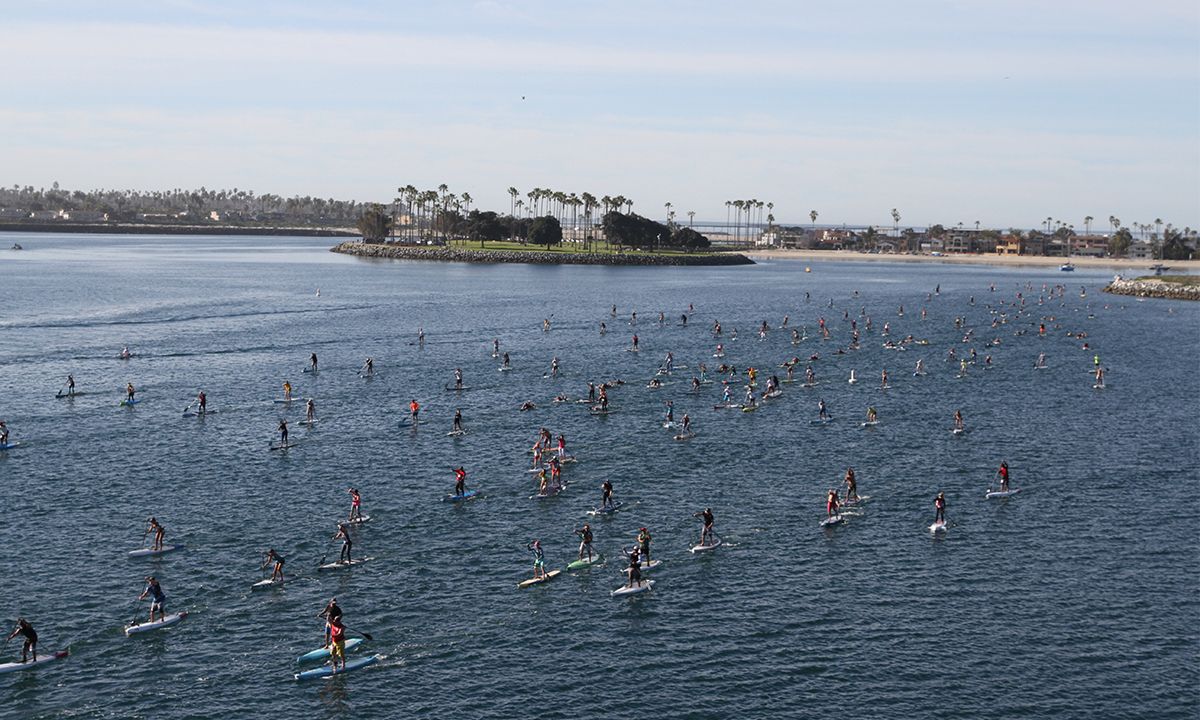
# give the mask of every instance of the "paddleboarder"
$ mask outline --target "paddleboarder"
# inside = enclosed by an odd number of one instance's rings
[[[709,544],[709,541],[714,534],[714,529],[715,520],[711,508],[706,508],[702,511],[694,513],[694,517],[702,518],[703,523],[703,527],[699,545],[703,546]]]
[[[575,532],[581,539],[579,548],[578,559],[584,559],[584,552],[587,551],[587,559],[591,562],[593,555],[593,547],[592,549],[593,533],[589,524],[585,523],[581,528],[575,530]]]
[[[349,516],[349,521],[361,521],[362,517],[361,506],[361,496],[358,490],[352,487],[353,488],[348,488],[348,493],[351,496],[352,504]]]
[[[339,555],[338,563],[351,563],[351,556],[352,542],[348,526],[344,523],[339,523],[337,532],[332,538],[332,540],[342,540],[342,546]]]
[[[153,576],[147,576],[145,589],[138,598],[138,600],[145,600],[148,596],[151,600],[149,618],[149,622],[154,622],[156,611],[160,621],[165,620],[165,603],[166,597],[157,579]]]
[[[33,662],[37,662],[37,653],[36,649],[38,636],[31,624],[23,618],[18,618],[16,626],[12,632],[7,636],[6,641],[11,639],[19,635],[23,636],[23,641],[21,653],[21,664],[27,663],[27,658]]]
[[[261,569],[265,569],[269,565],[273,564],[273,568],[271,577],[271,581],[280,583],[284,582],[284,577],[283,568],[285,559],[272,548],[268,550],[264,557]]]
[[[544,565],[544,553],[539,539],[534,539],[525,547],[534,555],[534,564],[533,575],[534,579],[540,579],[546,577]]]
[[[160,552],[163,548],[163,540],[165,536],[165,527],[153,516],[148,519],[148,527],[144,534],[148,534],[153,532],[152,549]]]
[[[945,524],[945,515],[946,501],[944,496],[944,492],[940,491],[936,497],[934,502],[935,506],[935,524],[939,522]]]

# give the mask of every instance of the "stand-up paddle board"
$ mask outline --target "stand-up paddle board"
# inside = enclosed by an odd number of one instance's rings
[[[1007,491],[995,491],[989,490],[985,495],[985,499],[1003,498],[1010,497],[1021,492],[1021,487]]]
[[[567,570],[575,570],[587,568],[596,565],[601,564],[604,560],[603,555],[597,554],[590,559],[582,559],[574,561],[568,564]]]
[[[646,591],[651,590],[655,581],[648,579],[641,579],[639,583],[633,586],[624,586],[611,592],[611,597],[620,597],[639,594]]]
[[[459,502],[475,498],[478,494],[477,490],[471,489],[473,490],[467,490],[460,494],[448,495],[443,497],[443,502]]]
[[[182,612],[166,615],[163,619],[151,622],[136,623],[125,627],[124,631],[127,637],[136,634],[154,631],[165,628],[178,623],[188,616],[187,610]]]
[[[929,531],[934,533],[946,531],[946,525],[945,521],[937,521],[929,526]]]
[[[360,565],[368,562],[374,559],[373,557],[362,557],[356,558],[349,561],[340,561],[319,565],[317,570],[336,570]]]
[[[261,580],[255,583],[251,587],[252,591],[264,590],[282,586],[286,583],[286,578],[281,580],[267,579]]]
[[[324,646],[304,654],[298,657],[296,663],[301,664],[323,661],[329,658],[331,653],[328,646]],[[344,649],[347,653],[362,644],[365,640],[362,638],[355,637],[346,639],[344,645]]]
[[[518,583],[518,588],[526,588],[531,586],[548,582],[561,574],[562,570],[553,570],[540,577],[536,578],[531,578]]]
[[[377,654],[348,661],[343,665],[336,668],[327,665],[293,674],[297,681],[326,678],[360,669],[377,663],[380,658]]]
[[[588,511],[588,515],[596,516],[613,514],[620,510],[624,503],[615,500],[612,504],[606,507],[598,508]]]
[[[26,670],[66,658],[69,654],[68,649],[50,654],[40,654],[36,660],[31,660],[24,663],[18,662],[0,663],[0,674]]]
[[[157,556],[171,552],[183,548],[181,543],[176,545],[163,545],[161,549],[157,550],[150,548],[144,548],[127,552],[127,556],[131,558],[148,557]]]
[[[723,544],[723,540],[717,539],[714,543],[703,545],[698,545],[690,547],[690,552],[695,553],[707,552],[715,549]]]

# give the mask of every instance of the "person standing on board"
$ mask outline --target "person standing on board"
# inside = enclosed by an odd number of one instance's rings
[[[138,598],[140,600],[146,599],[148,596],[151,600],[149,622],[154,622],[155,614],[157,613],[160,621],[165,620],[165,604],[166,596],[156,578],[149,575],[146,579],[147,586]]]
[[[342,540],[342,547],[340,551],[338,563],[350,564],[351,559],[352,542],[348,526],[343,523],[339,523],[337,533],[333,536],[332,540]]]
[[[844,483],[846,486],[846,500],[849,502],[858,500],[856,485],[856,477],[854,469],[849,466],[845,474]]]
[[[960,409],[955,411],[954,418],[954,429],[960,432],[965,430],[965,423]]]
[[[69,374],[67,380],[67,396],[74,396],[75,392],[75,382],[73,376]]]
[[[283,384],[284,400],[289,402],[292,398],[292,387],[289,381],[285,380]]]
[[[153,532],[152,549],[160,552],[163,548],[163,542],[165,535],[165,527],[154,517],[148,518],[148,527],[144,534],[148,534]]]
[[[311,426],[316,421],[315,414],[315,401],[310,397],[306,402],[306,418],[305,422]]]
[[[272,548],[268,550],[265,555],[262,567],[263,570],[269,565],[273,564],[273,568],[271,578],[272,582],[280,583],[284,582],[284,577],[283,568],[285,559]]]
[[[361,496],[359,492],[356,488],[349,488],[347,492],[351,495],[352,504],[349,516],[349,521],[361,521],[362,517],[361,506]]]
[[[461,496],[465,494],[465,481],[467,474],[464,468],[461,465],[453,470],[456,480],[454,496]]]
[[[838,493],[836,489],[830,488],[827,494],[827,518],[833,518],[838,514],[839,504]]]
[[[534,566],[533,575],[534,579],[538,579],[546,577],[544,562],[544,552],[541,546],[539,539],[535,539],[527,544],[527,548],[534,556]]]
[[[714,534],[714,528],[715,520],[711,508],[705,508],[704,510],[694,514],[694,517],[698,517],[702,519],[703,523],[703,527],[699,545],[704,546],[709,544]]]
[[[198,392],[197,399],[197,415],[205,415],[207,411],[207,402],[206,393],[202,390]]]
[[[412,399],[409,406],[410,412],[410,417],[411,425],[418,425],[420,405],[415,399]]]
[[[316,353],[312,352],[310,355],[310,371],[315,373],[318,369],[318,359]]]
[[[935,523],[945,523],[945,515],[946,501],[944,496],[944,492],[939,492],[935,499]]]
[[[132,383],[128,382],[126,388],[127,397],[126,399],[126,403],[132,405],[135,401],[135,397],[136,391]]]
[[[23,641],[21,652],[21,664],[27,663],[27,658],[33,662],[37,662],[37,653],[36,648],[38,639],[38,635],[31,625],[23,618],[18,618],[16,626],[12,632],[7,636],[6,642],[21,634]]]
[[[1009,468],[1006,461],[1002,461],[997,472],[1000,482],[1000,492],[1009,492]]]
[[[636,541],[640,550],[640,554],[648,565],[651,561],[650,548],[652,537],[646,527],[641,527],[636,537]]]
[[[280,433],[280,447],[284,448],[288,447],[288,427],[286,419],[281,419],[277,428]]]
[[[331,622],[341,620],[343,612],[337,602],[336,597],[333,597],[327,604],[317,617],[324,619],[325,621],[323,632],[323,636],[326,644],[329,644],[330,630]]]
[[[591,561],[593,557],[593,550],[592,546],[593,538],[593,533],[589,524],[585,523],[581,528],[574,531],[581,539],[578,554],[578,559],[583,561],[586,550],[588,560]]]

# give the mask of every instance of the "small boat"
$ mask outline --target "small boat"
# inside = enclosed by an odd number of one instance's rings
[[[1059,266],[1060,271],[1065,272],[1072,272],[1075,270],[1075,266],[1071,262],[1067,262]]]
[[[11,249],[14,250],[22,250],[23,248],[19,243],[15,243],[12,247]]]

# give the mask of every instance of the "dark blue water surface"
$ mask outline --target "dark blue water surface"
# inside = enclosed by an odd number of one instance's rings
[[[0,678],[0,715],[18,717],[206,718],[273,717],[387,718],[1197,717],[1200,565],[1197,430],[1200,305],[1103,295],[1106,272],[923,265],[778,261],[745,267],[667,269],[376,262],[329,253],[324,239],[9,236],[27,249],[0,256],[0,414],[21,446],[0,455],[1,617],[27,616],[41,633],[43,652],[70,645],[69,661]],[[816,389],[784,384],[784,395],[756,412],[714,411],[720,383],[689,392],[698,362],[715,366],[712,321],[723,323],[729,363],[783,376],[780,362],[818,352]],[[294,682],[294,657],[321,644],[320,608],[336,595],[351,627],[372,633],[380,664],[330,681]],[[552,568],[574,559],[575,529],[590,519],[607,564],[522,591],[515,584],[532,573],[525,542],[541,537]],[[566,468],[567,489],[555,499],[536,501],[527,452],[541,426],[563,435],[580,462]],[[609,597],[622,580],[616,557],[642,525],[651,528],[661,566],[654,591],[627,600]],[[349,510],[348,486],[361,488],[370,523],[357,532],[356,554],[376,558],[362,567],[317,574],[320,559],[335,559],[334,521]],[[127,640],[121,628],[147,609],[135,599],[148,572],[159,576],[172,609],[193,613],[173,629]],[[842,527],[823,531],[824,495],[852,464],[868,503]],[[273,404],[285,379],[316,402],[320,423],[311,431],[292,425],[293,450],[269,452],[279,418],[301,419],[303,410]],[[129,560],[153,514],[186,549],[157,560]],[[587,381],[619,380],[609,417],[592,417],[584,404],[550,402],[557,393],[584,396]],[[278,591],[250,592],[266,548],[279,549],[297,580]],[[726,545],[707,555],[691,555],[702,507],[711,506]],[[677,442],[661,424],[665,399],[693,418],[697,437]],[[1008,501],[983,498],[1002,459],[1024,492]],[[459,506],[442,502],[461,463],[482,498]],[[588,518],[607,477],[626,506],[613,517]],[[682,366],[659,391],[644,387],[668,350]],[[932,536],[933,496],[945,490],[950,530]],[[218,415],[184,419],[182,411],[201,388]],[[892,334],[930,340],[902,352],[882,348],[885,321]],[[398,426],[415,397],[429,423],[414,430]],[[836,356],[851,334],[846,312],[863,330],[861,349]],[[810,336],[796,347],[779,328],[785,315]],[[513,372],[498,373],[491,339],[511,353]],[[979,352],[965,379],[945,356]],[[87,396],[54,399],[69,372]],[[462,408],[469,435],[447,437],[454,408]],[[1107,390],[1093,390],[1093,354],[1107,368]],[[463,369],[469,391],[446,392],[455,366]],[[132,409],[117,407],[130,381],[143,401]],[[954,410],[961,409],[970,432],[951,435]],[[813,426],[821,398],[837,421]],[[878,408],[880,426],[860,428],[867,406]],[[368,355],[378,362],[373,380],[356,374]],[[300,372],[315,350],[322,373]],[[818,318],[825,317],[833,339],[818,339]],[[543,377],[557,355],[562,378]],[[765,319],[773,328],[760,343],[755,329]],[[1042,290],[1065,282],[1061,299]],[[636,331],[643,352],[626,352]],[[1041,351],[1050,369],[1031,369]],[[912,377],[919,358],[930,374]]]

